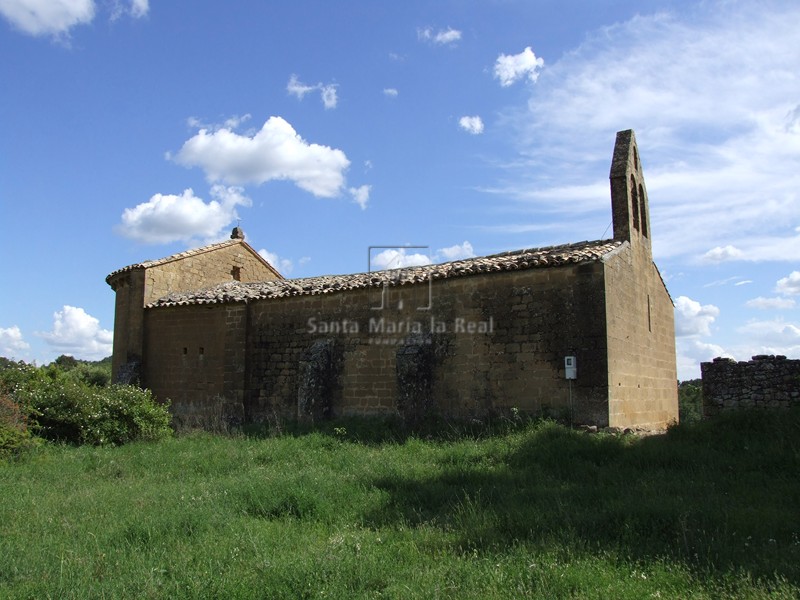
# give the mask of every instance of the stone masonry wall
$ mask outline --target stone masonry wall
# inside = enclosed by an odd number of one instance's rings
[[[400,414],[412,420],[425,410],[455,416],[482,416],[516,408],[530,413],[568,415],[570,408],[569,384],[563,375],[564,356],[575,353],[582,368],[572,388],[575,421],[607,425],[606,374],[602,264],[597,263],[577,266],[479,275],[397,288],[388,288],[385,299],[379,290],[356,290],[345,293],[293,297],[254,302],[250,308],[247,388],[244,395],[247,419],[259,422],[275,414],[297,416],[298,406],[311,407],[311,415]],[[319,386],[321,372],[330,377],[327,385]],[[310,389],[324,397],[304,397]]]
[[[244,416],[242,389],[244,385],[245,358],[243,353],[247,322],[245,304],[192,306],[145,311],[145,358],[142,365],[142,385],[150,388],[160,401],[170,400],[174,422],[180,427],[200,427],[208,429],[220,429],[243,422]]]
[[[791,406],[800,406],[800,360],[789,360],[785,356],[757,355],[750,361],[737,362],[728,358],[716,358],[711,362],[701,363],[701,369],[703,388],[703,413],[705,417],[711,417],[724,411],[748,408],[787,408]]]
[[[237,277],[242,282],[275,280],[277,276],[256,256],[242,243],[187,257],[148,268],[145,275],[145,293],[143,306],[148,304],[170,293],[200,289],[226,281],[232,281]]]
[[[609,368],[608,379],[610,404],[609,411],[610,426],[662,429],[678,418],[677,381],[673,305],[668,293],[650,257],[648,248],[635,244],[622,248],[606,260],[606,298],[609,344]]]
[[[282,417],[321,418],[340,415],[399,414],[412,421],[430,412],[451,416],[478,417],[517,410],[533,414],[552,414],[582,423],[608,425],[607,382],[603,264],[593,263],[566,267],[487,274],[406,286],[358,290],[239,303],[150,308],[145,311],[146,351],[144,381],[159,399],[170,399],[178,425],[207,427],[216,423],[257,422]],[[563,373],[565,355],[576,355],[580,373],[571,388]]]

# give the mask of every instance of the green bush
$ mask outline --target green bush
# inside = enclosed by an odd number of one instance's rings
[[[166,406],[156,402],[150,391],[131,386],[116,385],[100,387],[80,375],[80,366],[66,371],[56,365],[41,367],[19,364],[0,372],[0,392],[6,392],[29,418],[34,432],[45,439],[77,444],[121,444],[135,440],[155,440],[171,435],[170,416]]]
[[[0,394],[0,460],[16,456],[25,450],[35,445],[35,442],[28,427],[26,416],[17,404],[7,394]]]

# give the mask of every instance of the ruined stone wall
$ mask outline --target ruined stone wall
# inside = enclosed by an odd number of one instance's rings
[[[582,368],[572,387],[574,420],[607,425],[606,374],[602,264],[598,264],[479,275],[390,289],[383,299],[380,290],[364,290],[259,301],[251,304],[248,337],[248,372],[245,405],[248,418],[257,421],[279,415],[322,417],[328,415],[400,413],[410,421],[429,411],[445,415],[478,416],[517,409],[536,414],[570,415],[569,383],[564,378],[564,355],[575,354]]]
[[[787,408],[791,406],[800,406],[800,360],[789,360],[785,356],[759,355],[748,361],[737,362],[728,358],[715,358],[713,362],[701,363],[701,369],[703,388],[703,413],[705,417],[711,417],[724,411],[748,408]]]
[[[243,282],[273,280],[278,278],[245,244],[241,243],[215,249],[148,268],[145,275],[144,306],[172,292],[177,292],[201,289],[236,279]]]
[[[608,391],[610,400],[609,425],[617,427],[639,427],[661,429],[678,419],[678,406],[673,304],[649,254],[649,247],[635,243],[622,247],[606,260],[606,298],[609,344]]]

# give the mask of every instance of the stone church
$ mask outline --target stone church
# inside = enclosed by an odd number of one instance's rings
[[[247,243],[238,227],[227,241],[119,269],[105,279],[116,293],[113,363],[114,380],[137,382],[170,403],[176,424],[186,427],[210,427],[288,417],[316,419],[346,415],[399,415],[411,422],[431,414],[454,417],[479,417],[516,411],[536,415],[548,415],[600,426],[661,428],[678,419],[673,303],[652,257],[648,198],[634,132],[618,132],[610,172],[613,239],[526,249],[432,265],[345,275],[286,279]]]

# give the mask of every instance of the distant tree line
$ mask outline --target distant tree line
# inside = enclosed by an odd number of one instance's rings
[[[679,382],[678,386],[679,406],[679,419],[681,423],[685,423],[699,421],[702,417],[702,379],[693,379]]]

